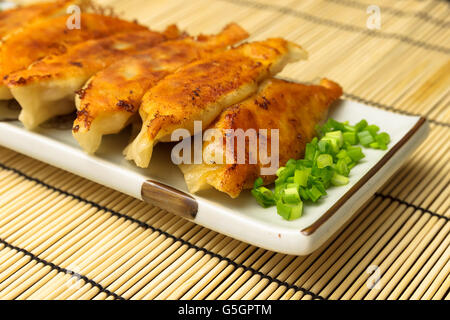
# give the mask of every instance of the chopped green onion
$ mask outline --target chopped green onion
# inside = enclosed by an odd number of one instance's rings
[[[291,159],[287,161],[286,166],[286,167],[295,166],[296,166],[296,162],[298,162],[294,159]]]
[[[300,187],[299,190],[299,194],[301,198],[301,199],[306,200],[310,199],[309,198],[309,197],[305,189],[305,188]]]
[[[292,211],[292,207],[286,204],[285,205],[281,199],[276,202],[277,213],[285,219],[288,220],[290,219],[291,211]]]
[[[339,148],[342,147],[344,141],[342,132],[340,131],[332,131],[334,132],[329,132],[325,134],[325,137],[332,138],[332,139],[336,139],[337,143]]]
[[[300,198],[297,188],[288,188],[284,190],[284,192],[283,199],[285,203],[297,204],[298,203],[301,201]]]
[[[372,135],[369,131],[363,130],[365,131],[358,132],[358,138],[361,145],[365,146],[369,146],[370,144],[371,143],[375,141],[373,136]]]
[[[337,159],[340,160],[344,160],[347,165],[353,162],[352,158],[350,158],[346,150],[341,150],[336,156]]]
[[[336,186],[340,186],[348,184],[349,180],[349,178],[344,176],[337,173],[336,172],[331,180],[331,183]]]
[[[359,161],[365,157],[361,147],[355,145],[359,144],[376,149],[386,150],[391,140],[389,134],[380,131],[379,127],[375,125],[369,125],[366,120],[362,120],[353,126],[347,122],[339,122],[333,119],[328,119],[324,126],[315,128],[322,138],[315,138],[306,145],[304,159],[289,159],[284,166],[277,169],[274,192],[264,186],[263,178],[256,179],[251,193],[259,204],[264,207],[276,206],[278,214],[287,220],[298,219],[303,213],[303,201],[317,202],[322,197],[327,195],[326,189],[332,185],[337,186],[348,184],[350,171]]]
[[[285,167],[281,167],[276,171],[276,175],[279,177],[281,173],[284,169],[287,169]],[[257,179],[262,179],[260,178],[259,178]]]
[[[327,194],[325,187],[321,181],[317,180],[314,183],[314,185],[320,192],[322,196],[328,195]]]
[[[274,191],[274,198],[277,200],[281,198],[283,194],[284,190],[287,186],[287,184],[283,183],[284,184],[277,185],[275,186]]]
[[[356,132],[344,132],[343,135],[344,142],[346,142],[350,144],[350,145],[354,145],[357,144],[357,137]]]
[[[300,218],[302,214],[303,210],[303,202],[299,202],[299,203],[292,207],[290,215],[289,220],[294,220]]]
[[[305,159],[308,160],[313,160],[315,154],[316,148],[313,144],[309,143],[306,145],[305,154]]]
[[[365,156],[363,153],[361,148],[359,147],[350,147],[345,151],[347,151],[347,155],[354,161],[357,162],[365,157]]]
[[[380,133],[376,136],[376,141],[380,143],[382,143],[386,145],[390,143],[390,138],[389,134],[388,134],[384,132]]]
[[[378,131],[379,131],[379,127],[375,125],[369,125],[363,130],[369,131],[372,136],[375,137]]]
[[[252,189],[251,193],[255,198],[258,203],[259,204],[263,207],[266,208],[274,205],[275,203],[275,199],[273,194],[271,190],[270,190],[265,187],[261,186],[255,189]]]
[[[387,146],[390,142],[390,137],[387,133],[383,132],[381,133],[376,135],[375,139],[377,144],[373,146],[371,144],[371,147],[378,149],[386,150],[387,148]]]
[[[259,177],[255,180],[254,185],[254,187],[255,189],[263,185],[263,179],[260,177]]]
[[[336,164],[336,171],[340,174],[345,176],[348,177],[350,170],[347,165],[346,161],[343,159],[339,159],[337,163]]]
[[[339,145],[339,143],[337,139],[330,137],[326,136],[321,139],[321,140],[326,141],[330,145],[332,153],[338,153],[340,148]]]
[[[349,124],[345,124],[343,128],[344,133],[348,132],[352,133],[350,132],[356,132],[356,128],[353,126],[347,125]]]
[[[331,155],[327,154],[322,154],[317,157],[317,167],[320,168],[324,168],[332,165],[333,163],[333,158]]]
[[[318,146],[319,152],[324,153],[328,153],[332,152],[332,149],[331,142],[328,140],[321,139],[318,143]]]
[[[330,124],[331,124],[335,131],[336,130],[342,130],[340,131],[344,130],[344,124],[337,121],[331,118],[328,120]]]
[[[294,178],[294,183],[298,184],[299,186],[306,187],[307,185],[308,177],[311,171],[311,170],[309,167],[308,169],[298,170],[295,171]]]
[[[307,193],[309,198],[314,202],[318,202],[316,201],[322,196],[322,192],[315,186],[311,187],[313,188],[307,189],[306,188],[306,193]]]
[[[277,213],[285,219],[288,220],[293,220],[298,218],[301,217],[303,209],[303,204],[304,203],[300,202],[294,205],[283,203],[283,201],[279,199],[276,204],[277,209]]]
[[[362,120],[355,125],[355,128],[356,132],[360,132],[361,131],[368,125],[367,121],[363,119],[364,120]]]
[[[308,168],[312,167],[313,163],[311,160],[308,160],[302,159],[297,161],[297,169],[301,169]]]
[[[339,159],[343,159],[347,157],[348,156],[346,150],[343,149],[341,150],[336,154],[336,158]]]
[[[283,167],[283,169],[282,170],[278,169],[277,173],[278,179],[276,179],[282,182],[286,181],[294,172],[295,171],[295,167],[294,166],[290,166],[288,167]]]
[[[293,188],[298,190],[298,189],[300,186],[298,184],[294,183],[288,183],[287,185],[286,183],[285,189]]]
[[[310,180],[311,184],[317,180],[319,180],[327,187],[329,186],[331,178],[333,175],[334,170],[332,167],[320,168],[316,167],[312,169],[312,176]]]

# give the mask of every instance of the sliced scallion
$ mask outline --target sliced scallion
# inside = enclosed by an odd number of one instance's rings
[[[317,167],[320,168],[324,168],[332,165],[333,163],[333,158],[331,155],[327,154],[322,154],[318,156],[316,161],[317,163]]]
[[[371,143],[375,141],[374,137],[372,135],[369,131],[365,130],[357,133],[358,137],[358,138],[361,145],[365,146],[369,146],[370,144]]]
[[[294,183],[298,184],[299,186],[306,187],[307,185],[308,178],[311,171],[310,167],[306,169],[300,170],[295,170],[294,179]]]
[[[379,127],[375,125],[369,125],[366,120],[362,120],[353,126],[346,122],[339,122],[330,118],[323,126],[316,128],[322,138],[315,138],[306,145],[304,159],[295,160],[291,159],[282,167],[277,169],[274,192],[264,186],[264,181],[260,178],[256,179],[251,193],[259,204],[264,207],[276,206],[278,214],[287,220],[298,219],[303,213],[303,201],[317,202],[322,197],[327,195],[326,189],[331,185],[338,186],[348,184],[350,171],[358,162],[362,160],[365,156],[358,144],[375,149],[386,150],[391,138],[386,132],[379,133]]]
[[[284,190],[283,200],[285,203],[296,204],[300,202],[301,200],[298,192],[298,188],[290,187],[288,187],[288,188]]]
[[[340,186],[348,184],[349,180],[349,178],[344,176],[337,173],[336,172],[331,180],[331,183],[336,186]]]

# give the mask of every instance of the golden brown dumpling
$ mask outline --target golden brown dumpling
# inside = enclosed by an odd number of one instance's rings
[[[220,114],[223,109],[251,95],[257,91],[259,83],[281,71],[287,63],[307,58],[307,53],[300,46],[282,39],[276,38],[258,42],[246,43],[235,48],[195,62],[181,68],[161,81],[144,95],[140,109],[140,114],[143,120],[143,124],[141,132],[125,151],[127,159],[132,160],[140,167],[148,167],[151,158],[153,147],[158,141],[170,141],[171,134],[175,129],[184,128],[193,133],[194,121],[201,120],[206,128]]]
[[[26,26],[10,35],[5,39],[0,47],[0,78],[7,82],[10,74],[27,68],[36,61],[50,55],[58,55],[67,52],[69,47],[91,39],[98,39],[122,32],[142,31],[148,29],[135,23],[111,17],[96,14],[82,13],[80,21],[80,29],[75,28],[70,30],[67,26],[67,16],[62,16],[46,19]],[[0,99],[13,99],[9,90],[4,84],[0,84]]]
[[[83,149],[89,153],[94,153],[100,145],[103,135],[118,133],[136,116],[144,93],[166,76],[176,71],[179,67],[212,53],[224,50],[229,46],[242,40],[248,36],[247,32],[235,24],[229,24],[218,35],[191,37],[186,37],[162,43],[139,54],[121,59],[93,76],[75,98],[78,111],[73,128],[73,135]]]
[[[329,108],[342,94],[342,89],[338,84],[326,79],[322,79],[319,85],[307,85],[276,79],[270,79],[263,83],[257,93],[249,98],[224,110],[218,118],[210,127],[219,130],[223,138],[222,144],[207,141],[203,145],[203,154],[214,154],[218,152],[226,156],[226,138],[225,134],[227,129],[241,129],[245,131],[249,129],[267,129],[267,151],[271,157],[271,129],[279,129],[279,165],[283,166],[290,158],[299,159],[304,155],[305,146],[315,135],[315,126],[326,118]],[[262,176],[265,184],[273,182],[276,177],[275,175],[261,175],[261,169],[273,164],[262,164],[259,156],[255,164],[250,164],[249,156],[248,144],[245,153],[245,164],[237,161],[238,152],[235,152],[234,157],[227,164],[224,158],[221,164],[213,163],[191,164],[184,164],[180,165],[190,192],[196,192],[203,189],[214,188],[235,198],[245,189],[251,188],[257,177]]]
[[[133,54],[149,48],[169,39],[165,34],[148,30],[123,32],[105,38],[89,40],[69,47],[65,53],[58,55],[52,55],[34,63],[27,69],[10,74],[6,83],[14,98],[18,101],[22,108],[19,119],[27,129],[33,129],[52,117],[69,113],[75,110],[74,93],[80,89],[92,75],[119,59],[124,57],[128,54]],[[178,36],[178,32],[170,31],[169,36]]]

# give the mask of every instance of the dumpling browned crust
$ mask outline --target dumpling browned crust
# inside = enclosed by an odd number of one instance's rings
[[[93,76],[79,93],[76,98],[78,113],[73,129],[73,135],[86,152],[93,153],[98,149],[103,135],[117,133],[121,131],[137,113],[143,96],[145,92],[163,78],[180,67],[211,53],[226,49],[229,46],[244,39],[248,36],[247,32],[235,24],[229,24],[217,35],[208,36],[188,37],[162,43],[137,55],[124,58],[111,65]]]
[[[27,129],[33,129],[43,122],[55,116],[72,112],[75,108],[74,97],[76,91],[80,89],[91,76],[117,60],[131,54],[147,49],[169,39],[165,34],[148,30],[119,33],[105,38],[89,40],[69,47],[65,53],[58,55],[51,55],[30,65],[27,69],[12,73],[5,82],[8,86],[13,96],[23,108],[19,118]],[[175,34],[172,30],[170,36]]]
[[[27,25],[49,17],[61,15],[66,13],[66,8],[72,4],[79,4],[83,1],[69,0],[58,1],[39,3],[26,6],[20,6],[11,10],[0,11],[0,39],[1,39],[17,29]]]
[[[66,52],[70,46],[92,39],[96,39],[110,36],[117,33],[148,30],[147,28],[134,23],[111,17],[96,14],[82,13],[80,21],[80,29],[69,29],[66,24],[68,16],[61,16],[47,19],[28,25],[9,36],[5,39],[0,47],[0,79],[7,81],[10,73],[25,69],[34,62],[49,55],[58,55]],[[0,88],[0,99],[10,99],[13,97],[3,84]]]
[[[270,129],[279,129],[279,163],[282,167],[290,158],[299,159],[304,155],[305,146],[315,135],[315,126],[325,119],[329,108],[342,94],[342,89],[338,84],[326,79],[322,79],[319,85],[307,85],[289,82],[277,79],[271,79],[263,83],[258,93],[242,102],[226,108],[210,127],[219,130],[223,135],[223,155],[225,152],[226,129],[241,129],[245,131],[249,129],[268,129],[267,148],[269,155],[271,148],[271,140]],[[248,150],[246,150],[246,160],[244,164],[239,164],[236,157],[232,163],[217,164],[213,163],[191,164],[182,164],[180,167],[185,176],[185,180],[191,192],[196,192],[203,189],[214,188],[235,198],[245,189],[251,188],[257,177],[261,176],[261,168],[269,166],[262,164],[259,158],[256,164],[250,164]],[[213,141],[203,144],[203,152],[220,152],[218,144]],[[272,183],[276,177],[272,175],[262,175],[265,184]]]
[[[195,62],[181,68],[161,81],[146,93],[142,101],[140,112],[143,122],[142,130],[125,152],[128,160],[134,160],[139,167],[147,167],[150,161],[154,144],[160,141],[170,141],[171,132],[179,128],[184,128],[193,133],[194,121],[201,120],[206,128],[218,116],[223,109],[251,95],[257,91],[259,83],[281,71],[287,63],[307,58],[307,54],[300,46],[282,39],[277,38],[259,42],[247,43],[232,49]]]

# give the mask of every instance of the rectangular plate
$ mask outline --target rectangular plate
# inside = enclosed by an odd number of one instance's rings
[[[161,195],[159,182],[177,189],[168,189],[161,191],[168,197],[157,200],[157,205],[183,216],[198,224],[229,236],[260,247],[278,252],[297,255],[306,255],[318,248],[335,232],[379,189],[428,135],[428,125],[424,118],[397,114],[351,101],[341,101],[332,108],[330,116],[340,121],[348,121],[355,123],[364,118],[390,134],[392,140],[387,151],[364,149],[366,156],[351,172],[349,185],[341,187],[333,187],[327,190],[328,195],[315,204],[306,204],[302,218],[294,221],[286,221],[276,214],[276,208],[262,209],[246,190],[238,199],[231,199],[226,195],[213,190],[198,193],[190,198],[181,172],[170,160],[171,144],[160,144],[155,148],[150,169],[139,169],[123,158],[122,151],[128,140],[127,131],[122,134],[106,137],[97,156],[89,156],[81,150],[68,129],[40,129],[36,132],[26,131],[18,121],[0,122],[0,144],[34,158],[38,159],[139,199],[143,199],[141,190],[145,189],[145,201],[150,202],[148,195],[155,191]],[[0,120],[5,112],[5,106],[0,106]],[[182,214],[183,207],[193,211]]]

